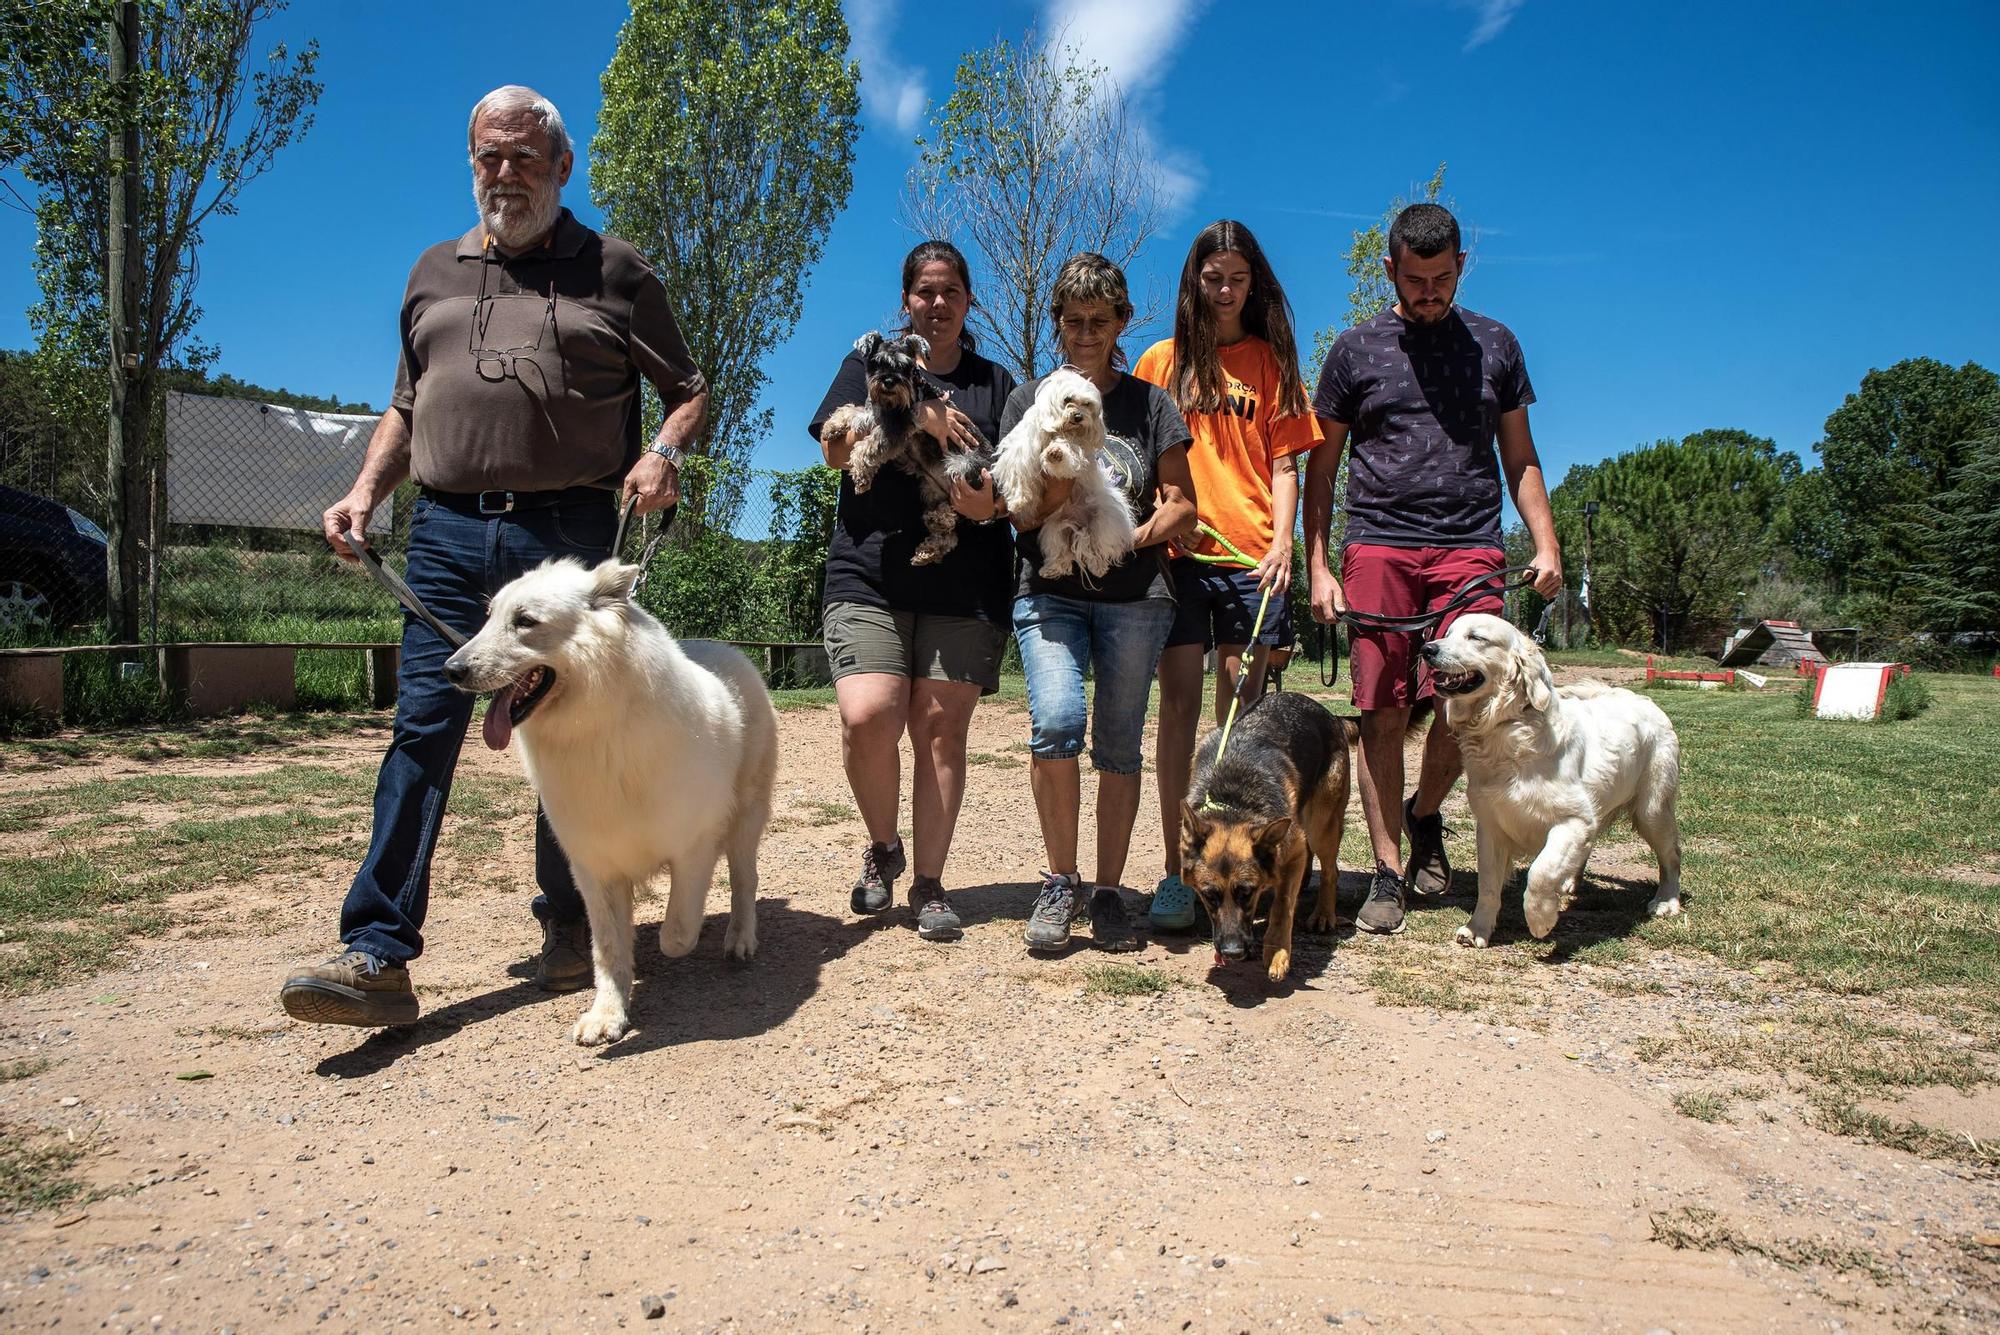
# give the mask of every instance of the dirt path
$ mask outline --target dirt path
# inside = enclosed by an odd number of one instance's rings
[[[4,1119],[75,1134],[92,1184],[115,1191],[79,1210],[0,1220],[0,1327],[192,1330],[593,1329],[658,1322],[663,1329],[1463,1330],[1756,1331],[1980,1328],[1997,1309],[1960,1263],[1965,1236],[2000,1227],[2000,1194],[1991,1178],[1808,1129],[1776,1092],[1763,1119],[1708,1125],[1675,1112],[1670,1081],[1634,1057],[1634,1041],[1712,1003],[1713,967],[1640,951],[1653,991],[1599,986],[1610,971],[1537,962],[1540,1029],[1378,1004],[1363,980],[1378,966],[1422,968],[1425,948],[1408,939],[1305,942],[1292,988],[1270,995],[1251,969],[1212,974],[1206,945],[1161,941],[1118,961],[1164,972],[1165,991],[1117,998],[1090,987],[1099,954],[1031,961],[1017,940],[1039,856],[1021,751],[1024,712],[995,704],[975,720],[973,781],[950,874],[970,929],[954,946],[922,944],[901,920],[856,923],[845,908],[856,843],[830,710],[785,714],[780,826],[766,844],[760,958],[725,966],[718,911],[693,958],[663,961],[642,925],[635,1035],[597,1056],[566,1037],[588,996],[546,997],[526,982],[538,937],[525,909],[527,818],[516,814],[490,863],[441,868],[427,954],[416,968],[427,1016],[415,1029],[380,1035],[290,1025],[274,1007],[282,967],[328,949],[340,887],[315,868],[243,891],[263,915],[260,933],[139,944],[127,971],[5,1005],[0,1061],[45,1056],[53,1066],[0,1087]],[[1673,1249],[1654,1238],[1710,1209],[1750,1251]],[[1149,782],[1129,877],[1149,884],[1160,855]],[[517,776],[515,758],[467,749],[476,771]]]

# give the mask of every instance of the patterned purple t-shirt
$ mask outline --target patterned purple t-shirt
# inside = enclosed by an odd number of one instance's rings
[[[1323,365],[1312,405],[1315,415],[1348,425],[1350,455],[1344,542],[1409,547],[1500,547],[1501,482],[1495,441],[1501,415],[1536,401],[1518,342],[1506,326],[1456,305],[1445,319],[1430,325],[1407,322],[1392,308],[1340,334]]]

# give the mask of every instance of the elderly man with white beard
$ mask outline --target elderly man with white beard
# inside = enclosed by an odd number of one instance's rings
[[[709,399],[655,272],[632,246],[584,227],[560,203],[575,160],[560,113],[533,89],[507,85],[484,96],[473,108],[467,133],[478,223],[462,236],[426,249],[411,271],[400,312],[400,354],[391,406],[375,430],[354,488],[323,514],[324,533],[338,556],[353,560],[346,542],[407,476],[421,486],[410,524],[407,583],[435,616],[469,637],[480,629],[492,593],[549,557],[569,555],[593,564],[610,554],[621,491],[641,514],[676,502],[681,449],[700,429]],[[280,991],[284,1010],[302,1021],[370,1026],[412,1023],[419,1011],[407,964],[422,952],[432,856],[473,702],[440,673],[452,646],[416,618],[405,616],[395,729],[377,782],[371,843],[341,908],[340,951],[330,960],[290,972]],[[582,989],[592,978],[588,921],[565,858],[538,812],[534,913],[544,929],[536,982],[551,992]],[[666,410],[664,426],[642,450],[641,379],[656,386]]]

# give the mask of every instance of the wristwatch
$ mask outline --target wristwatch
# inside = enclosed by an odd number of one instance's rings
[[[655,441],[649,448],[647,452],[660,456],[678,470],[683,462],[684,452],[680,447],[663,439]]]

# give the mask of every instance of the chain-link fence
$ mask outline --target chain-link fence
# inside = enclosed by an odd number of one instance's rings
[[[314,644],[387,643],[400,638],[402,617],[395,600],[351,565],[335,559],[321,533],[320,514],[351,487],[377,417],[317,412],[238,399],[175,393],[166,397],[161,468],[148,481],[151,521],[141,536],[142,639],[163,644],[209,641]],[[745,469],[693,458],[683,474],[687,500],[653,560],[641,598],[679,634],[786,643],[816,639],[826,543],[830,536],[838,475],[821,467],[786,473]],[[106,537],[90,515],[102,504],[83,488],[67,497],[54,461],[35,441],[17,433],[0,439],[0,644],[31,645],[106,642]],[[414,488],[406,485],[369,523],[370,542],[394,569],[403,566]],[[624,556],[634,559],[658,522],[634,523]]]

